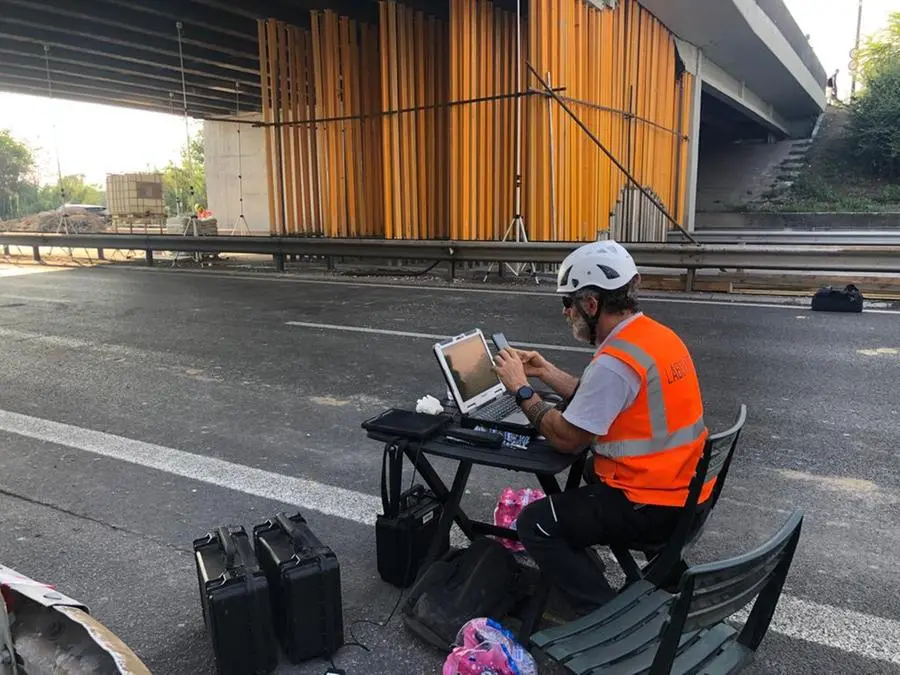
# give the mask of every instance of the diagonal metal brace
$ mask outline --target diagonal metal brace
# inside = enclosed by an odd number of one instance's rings
[[[615,157],[554,90],[541,76],[530,62],[527,62],[527,67],[546,91],[578,125],[615,165],[637,188],[641,193],[653,203],[657,203],[653,197]],[[672,217],[662,205],[657,205],[663,216],[683,234],[690,242],[699,246],[699,242]]]

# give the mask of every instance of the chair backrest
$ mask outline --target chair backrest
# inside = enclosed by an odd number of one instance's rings
[[[710,496],[702,508],[698,509],[692,520],[682,553],[687,553],[699,538],[712,511],[715,507],[721,494],[740,435],[747,418],[747,408],[746,404],[741,404],[737,419],[731,427],[723,431],[708,435],[707,443],[710,455],[709,462],[705,475],[700,477],[699,464],[697,474],[694,479],[704,484],[712,478],[716,479]]]
[[[711,447],[711,456],[707,474],[707,480],[713,476],[717,479],[712,493],[710,506],[714,507],[721,493],[739,438],[747,417],[747,408],[746,404],[741,404],[737,420],[729,429],[710,435],[707,440]]]
[[[645,578],[655,584],[661,584],[672,568],[680,562],[700,536],[721,492],[742,429],[747,419],[747,406],[742,403],[736,422],[728,429],[708,436],[689,487],[687,499],[674,529],[665,547],[647,570]],[[711,495],[702,506],[698,507],[699,498],[703,487],[712,476],[716,478]]]
[[[655,658],[651,674],[668,673],[668,666],[663,669],[657,668],[657,664],[671,664],[683,635],[716,625],[736,613],[756,598],[753,608],[739,638],[742,644],[755,651],[764,637],[770,623],[793,558],[802,527],[803,509],[796,509],[776,534],[755,550],[724,561],[709,563],[689,568],[682,577],[677,597],[671,607],[669,620],[662,631],[660,649]]]

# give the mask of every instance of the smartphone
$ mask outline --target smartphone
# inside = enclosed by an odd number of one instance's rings
[[[493,333],[491,337],[493,342],[499,351],[506,349],[511,347],[509,343],[505,337],[503,333]]]

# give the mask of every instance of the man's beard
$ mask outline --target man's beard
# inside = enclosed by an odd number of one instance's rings
[[[590,329],[584,317],[579,314],[571,319],[567,319],[576,340],[583,342],[590,342]]]

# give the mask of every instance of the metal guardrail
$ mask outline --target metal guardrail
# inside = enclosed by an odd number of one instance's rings
[[[558,263],[581,242],[500,242],[337,239],[292,237],[139,235],[125,234],[77,234],[0,233],[0,245],[32,248],[34,259],[39,260],[41,248],[115,249],[144,250],[148,264],[152,264],[154,251],[263,254],[272,255],[277,268],[282,271],[287,256],[307,256],[421,260],[459,262]],[[900,244],[892,246],[806,246],[631,243],[626,245],[639,266],[693,270],[705,268],[885,273],[900,273]]]
[[[810,231],[799,230],[785,231],[761,230],[698,230],[691,233],[701,244],[745,244],[802,246],[815,245],[829,245],[852,246],[856,245],[875,246],[900,246],[900,229],[896,230],[844,230]],[[683,237],[677,232],[669,232],[668,243],[683,243]]]

